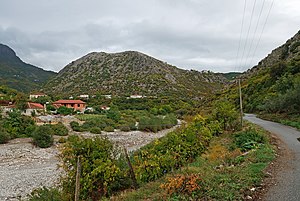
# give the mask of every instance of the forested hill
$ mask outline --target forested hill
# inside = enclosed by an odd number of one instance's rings
[[[57,74],[51,71],[46,71],[41,68],[25,63],[21,60],[11,48],[5,45],[0,44],[0,85],[5,85],[11,88],[24,92],[29,92],[36,89],[40,88],[43,84],[51,78]]]
[[[247,71],[242,77],[242,89],[245,108],[247,112],[256,112],[261,111],[274,113],[278,112],[289,113],[299,113],[300,109],[300,31],[285,43],[271,52],[267,57],[260,61],[258,65]],[[236,100],[238,100],[237,94],[234,85],[230,91],[231,95],[230,96]]]
[[[131,51],[116,53],[93,52],[77,60],[72,62],[60,71],[58,75],[48,83],[44,89],[46,93],[59,94],[72,94],[76,95],[81,94],[93,94],[98,92],[103,94],[124,95],[130,95],[135,94],[151,96],[162,96],[160,95],[172,96],[191,97],[200,98],[221,89],[226,79],[224,76],[215,74],[211,72],[200,72],[193,70],[183,70],[159,60],[139,52]]]

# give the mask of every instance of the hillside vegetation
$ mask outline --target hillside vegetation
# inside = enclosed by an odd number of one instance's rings
[[[24,92],[29,92],[35,89],[40,89],[42,85],[57,73],[50,71],[46,71],[41,68],[25,63],[21,60],[11,48],[5,45],[0,44],[0,85],[5,85],[16,90]]]
[[[193,70],[183,70],[141,53],[132,51],[110,54],[102,52],[98,53],[94,52],[87,55],[77,60],[72,62],[60,71],[59,74],[46,85],[45,90],[47,93],[58,94],[93,94],[97,93],[119,95],[130,95],[135,94],[151,96],[158,96],[162,95],[167,96],[195,97],[200,98],[215,91],[220,89],[226,80],[222,75],[217,75],[210,72],[200,72]]]
[[[274,50],[256,66],[245,73],[242,77],[242,90],[245,110],[248,112],[280,113],[293,114],[299,114],[300,104],[300,30],[295,36],[290,39],[284,44]],[[225,94],[229,95],[230,97],[238,102],[238,98],[237,87],[233,85]]]

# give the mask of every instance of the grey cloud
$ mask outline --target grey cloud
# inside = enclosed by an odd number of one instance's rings
[[[135,50],[140,51],[182,68],[207,69],[215,71],[222,71],[245,70],[252,66],[265,56],[273,49],[282,43],[298,31],[300,19],[299,13],[295,13],[295,7],[300,7],[299,3],[295,0],[280,1],[273,9],[258,49],[251,64],[244,61],[246,65],[236,67],[240,60],[236,60],[242,17],[243,1],[235,0],[222,1],[216,0],[207,1],[203,0],[188,0],[184,1],[178,0],[152,0],[148,1],[134,0],[125,1],[121,0],[112,1],[92,0],[87,3],[80,0],[52,1],[42,0],[38,2],[30,0],[23,2],[13,0],[0,2],[0,42],[11,46],[25,61],[48,69],[52,69],[57,71],[70,62],[92,51],[101,51],[114,52],[128,50]],[[248,3],[245,26],[241,44],[245,44],[246,36],[246,28],[249,22],[252,2]],[[258,4],[252,24],[256,23],[258,12],[262,2],[257,0]],[[257,41],[262,24],[262,20],[254,40]],[[266,8],[270,7],[271,0],[266,0]],[[253,28],[250,34],[251,40],[253,32]],[[267,15],[265,11],[262,19]],[[289,13],[290,9],[294,13]]]

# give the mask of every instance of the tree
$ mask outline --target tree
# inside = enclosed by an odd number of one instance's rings
[[[117,122],[121,119],[121,115],[117,107],[115,106],[111,106],[110,110],[108,110],[107,115],[108,118],[114,120],[116,122]]]
[[[67,115],[69,115],[73,113],[73,109],[72,108],[68,108],[64,106],[62,106],[58,108],[57,111],[58,114]]]
[[[16,99],[15,102],[16,108],[22,111],[24,111],[27,107],[27,97],[23,94],[19,94],[14,98]]]
[[[222,124],[223,124],[223,129],[225,130],[229,129],[233,127],[233,125],[238,118],[238,114],[234,105],[226,99],[222,99],[217,101],[214,103],[213,114],[212,112],[213,119],[217,120],[218,121]]]
[[[54,132],[52,128],[48,125],[43,125],[41,126],[40,126],[34,131],[32,135],[33,139],[33,143],[39,147],[44,148],[46,148],[52,146],[54,141],[53,134]]]
[[[29,127],[35,125],[35,123],[30,117],[22,115],[19,111],[15,110],[13,111],[8,113],[8,117],[3,121],[3,128],[9,133],[11,138],[19,137],[23,135],[27,135],[26,131],[27,127]]]

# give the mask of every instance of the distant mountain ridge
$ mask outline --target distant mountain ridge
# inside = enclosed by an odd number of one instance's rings
[[[135,94],[156,96],[163,95],[170,95],[190,97],[201,97],[220,89],[222,85],[227,80],[221,75],[217,75],[210,72],[200,72],[193,70],[183,70],[159,60],[139,52],[133,51],[127,51],[119,53],[92,52],[77,60],[70,63],[59,72],[58,75],[47,83],[44,89],[45,93],[60,94],[94,94],[98,92],[103,94],[126,95]]]
[[[24,92],[29,92],[33,90],[38,89],[48,80],[56,75],[56,73],[51,71],[46,71],[41,68],[28,64],[22,61],[16,54],[13,49],[6,45],[0,44],[0,85],[5,85],[11,88]]]

